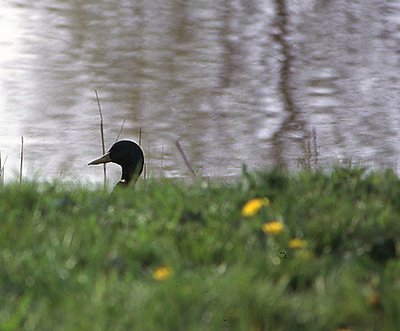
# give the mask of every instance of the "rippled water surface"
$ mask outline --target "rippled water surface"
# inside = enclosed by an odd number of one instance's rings
[[[192,167],[200,174],[208,176],[229,176],[239,174],[244,163],[254,170],[282,163],[291,168],[307,163],[330,164],[344,160],[374,167],[398,167],[400,151],[399,121],[400,77],[400,6],[398,1],[361,0],[357,1],[337,0],[324,1],[244,0],[215,1],[199,0],[140,1],[72,0],[3,0],[0,15],[0,146],[6,181],[17,177],[19,164],[21,136],[25,136],[24,177],[46,179],[54,178],[95,182],[102,181],[102,167],[88,167],[87,162],[101,155],[98,110],[94,90],[99,94],[104,117],[106,145],[111,146],[125,121],[120,138],[139,140],[140,127],[142,131],[142,145],[147,157],[148,176],[185,176],[189,173],[174,142],[179,141]],[[109,166],[110,181],[114,182],[120,174],[117,166]]]

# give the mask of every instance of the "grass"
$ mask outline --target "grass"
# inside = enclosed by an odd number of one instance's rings
[[[299,330],[397,330],[400,323],[400,266],[398,255],[400,232],[400,180],[391,172],[366,172],[362,169],[339,168],[329,172],[303,171],[291,174],[280,171],[247,174],[230,184],[214,181],[189,184],[174,180],[148,181],[140,183],[134,191],[114,191],[110,196],[101,189],[95,190],[75,185],[23,183],[6,185],[0,189],[0,330]],[[248,201],[263,198],[247,214],[241,212]],[[269,222],[284,223],[282,228],[265,226]]]

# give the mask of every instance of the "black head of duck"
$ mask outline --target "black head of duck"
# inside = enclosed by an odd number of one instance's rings
[[[120,182],[117,184],[123,186],[134,185],[143,170],[144,160],[144,155],[142,150],[139,145],[132,141],[126,140],[122,140],[117,142],[112,146],[108,152],[99,158],[94,160],[89,163],[89,165],[93,165],[107,163],[111,162],[120,165],[122,168],[122,176]]]

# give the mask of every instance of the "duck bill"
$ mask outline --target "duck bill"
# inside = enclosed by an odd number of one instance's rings
[[[109,153],[104,154],[102,157],[101,157],[90,162],[88,165],[94,165],[98,164],[107,163],[112,161],[110,157]]]

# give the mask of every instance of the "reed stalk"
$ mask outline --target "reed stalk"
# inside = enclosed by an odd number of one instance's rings
[[[120,136],[122,133],[124,126],[124,125],[126,121],[126,119],[124,118],[119,131],[117,137],[115,141],[116,142],[118,141]]]
[[[191,166],[181,146],[178,140],[177,142],[176,140],[175,144],[183,159],[187,168],[189,169],[193,176],[196,176],[196,174],[195,172]]]
[[[103,116],[100,101],[97,90],[95,88],[95,91],[98,107],[100,118],[100,131],[101,137],[102,149],[103,155],[106,153],[105,148],[104,133]],[[104,183],[104,188],[106,191],[107,180],[106,167],[106,163],[103,163],[103,167]]]
[[[24,139],[22,135],[21,138],[21,147],[20,160],[20,164],[19,179],[20,184],[22,181],[22,171],[23,167],[24,151]]]
[[[4,166],[2,165],[1,152],[0,150],[0,187],[3,186],[4,182]]]

